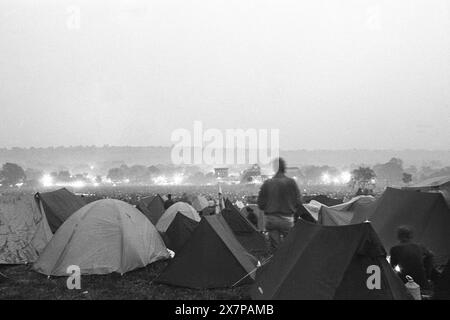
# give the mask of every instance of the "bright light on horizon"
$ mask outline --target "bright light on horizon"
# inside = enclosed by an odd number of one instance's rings
[[[153,179],[154,184],[159,185],[166,185],[168,184],[167,179],[165,176],[159,176]]]
[[[349,183],[351,179],[351,173],[347,171],[344,171],[337,175],[331,175],[327,172],[324,172],[321,177],[321,180],[323,184],[327,184],[328,185],[332,184],[339,185],[343,185]]]
[[[323,173],[321,179],[324,184],[330,184],[331,180],[330,175],[327,173]]]
[[[77,181],[76,181],[70,184],[71,187],[76,188],[81,188],[85,187],[86,183],[83,181],[79,180]]]
[[[182,174],[175,174],[173,178],[173,182],[175,185],[179,185],[182,184],[184,178]]]
[[[53,178],[50,174],[46,174],[41,178],[41,182],[44,187],[52,187],[54,185]]]
[[[347,171],[345,171],[340,174],[340,182],[344,184],[349,183],[352,177],[351,173]]]

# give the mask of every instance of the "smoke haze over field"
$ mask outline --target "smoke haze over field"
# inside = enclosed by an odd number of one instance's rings
[[[281,149],[448,149],[450,133],[450,6],[448,0],[401,0],[395,1],[353,0],[344,3],[328,0],[303,2],[287,0],[203,1],[166,0],[162,1],[76,0],[2,0],[0,4],[0,147],[21,147],[59,145],[171,145],[170,133],[177,128],[191,129],[194,120],[202,120],[208,128],[279,128]]]
[[[0,149],[0,163],[11,162],[17,163],[27,168],[46,169],[73,169],[83,172],[88,166],[94,166],[98,168],[102,166],[106,169],[123,164],[131,165],[138,164],[144,165],[171,164],[171,148],[167,147],[77,147],[66,148],[60,147],[58,148],[41,148],[25,149],[15,148],[11,150]],[[346,167],[353,164],[357,165],[361,164],[372,165],[378,163],[384,163],[393,157],[397,157],[403,160],[406,165],[414,165],[418,166],[427,165],[440,166],[438,167],[450,166],[450,150],[442,151],[410,150],[309,150],[285,151],[281,150],[280,154],[288,160],[288,165],[292,166],[315,165],[327,165],[341,167]]]

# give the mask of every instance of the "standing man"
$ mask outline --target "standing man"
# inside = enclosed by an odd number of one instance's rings
[[[273,163],[275,174],[271,179],[265,181],[261,187],[258,197],[258,207],[264,211],[265,223],[265,229],[268,231],[271,242],[273,248],[276,248],[287,235],[294,224],[294,216],[298,208],[301,204],[301,195],[299,189],[295,180],[285,175],[286,167],[285,161],[281,158],[276,158]]]

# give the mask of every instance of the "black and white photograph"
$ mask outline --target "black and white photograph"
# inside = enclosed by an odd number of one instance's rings
[[[419,305],[425,300],[450,300],[450,0],[318,0],[0,0],[0,305],[17,300],[145,300],[165,315],[176,319],[261,316],[286,317],[288,308],[279,300],[406,300]]]

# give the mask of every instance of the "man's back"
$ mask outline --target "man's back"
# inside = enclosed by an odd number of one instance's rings
[[[394,267],[398,265],[400,268],[400,276],[405,283],[407,274],[412,277],[416,283],[418,283],[423,289],[427,289],[429,286],[427,281],[426,272],[424,264],[424,259],[427,254],[427,250],[421,246],[414,243],[409,242],[407,243],[401,243],[391,248],[390,255],[391,255],[390,260],[392,266]]]
[[[258,205],[260,209],[264,210],[265,214],[274,214],[293,215],[296,211],[300,203],[301,205],[301,194],[295,181],[281,173],[277,173],[272,179],[265,181],[261,188],[258,198]]]

